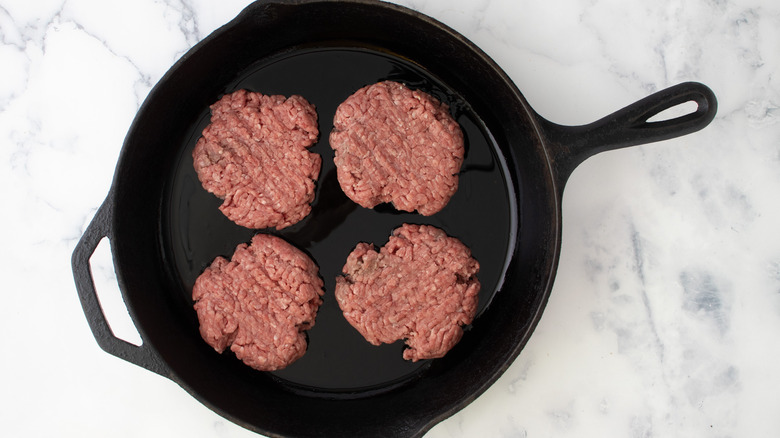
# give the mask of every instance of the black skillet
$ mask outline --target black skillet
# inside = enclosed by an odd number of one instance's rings
[[[215,412],[253,431],[274,436],[419,436],[475,399],[499,377],[523,348],[540,318],[552,287],[560,249],[562,192],[569,175],[580,162],[598,152],[680,136],[704,128],[716,115],[716,98],[706,86],[688,82],[657,93],[592,124],[567,128],[547,121],[534,112],[504,72],[476,46],[443,24],[406,8],[369,0],[316,1],[259,1],[191,49],[167,72],[142,105],[125,139],[110,192],[73,253],[73,271],[83,308],[98,344],[107,352],[171,379]],[[268,373],[251,370],[228,353],[218,355],[200,338],[189,292],[196,277],[217,255],[230,256],[237,244],[248,241],[255,232],[232,224],[216,209],[220,201],[203,190],[194,175],[190,153],[209,117],[208,106],[225,93],[243,88],[268,94],[300,94],[317,106],[321,136],[313,150],[324,157],[312,214],[301,223],[276,233],[310,254],[318,264],[327,291],[304,357],[283,371]],[[333,286],[349,251],[361,240],[383,245],[394,228],[406,222],[434,224],[467,244],[481,264],[480,311],[460,343],[442,359],[411,363],[401,360],[402,343],[371,347],[343,319],[333,297]],[[336,106],[359,87],[389,78],[423,90],[446,102],[465,132],[467,150],[458,191],[444,211],[430,217],[396,212],[387,205],[365,210],[345,198],[338,185],[327,139]],[[114,337],[98,304],[88,260],[104,236],[110,239],[120,290],[144,344],[136,346]],[[646,121],[664,110],[691,101],[699,105],[695,112],[666,121]]]

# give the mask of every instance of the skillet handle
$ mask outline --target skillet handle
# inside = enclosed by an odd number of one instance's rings
[[[557,179],[559,196],[562,195],[563,187],[574,169],[586,159],[600,152],[665,140],[692,133],[704,128],[713,120],[717,111],[717,100],[711,89],[701,83],[685,82],[657,92],[591,124],[579,126],[565,126],[554,124],[539,116],[542,127],[550,148],[553,167]],[[697,103],[697,108],[694,112],[670,119],[650,122],[647,120],[666,110],[691,101]]]
[[[84,313],[94,337],[101,348],[108,353],[163,376],[169,377],[169,370],[150,345],[144,342],[140,347],[114,336],[107,321],[99,302],[91,270],[90,259],[101,240],[105,237],[111,238],[112,201],[110,195],[96,213],[76,247],[72,256],[72,268],[76,286]]]

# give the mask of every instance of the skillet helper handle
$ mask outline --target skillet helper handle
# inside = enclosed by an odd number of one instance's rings
[[[657,92],[591,124],[579,126],[564,126],[555,124],[540,117],[545,134],[550,145],[552,161],[557,178],[560,192],[574,169],[586,159],[600,152],[675,138],[701,130],[713,120],[717,111],[717,100],[710,88],[698,82],[685,82]],[[664,111],[688,102],[695,102],[698,108],[693,112],[670,119],[650,122],[648,120]]]
[[[101,348],[108,353],[161,375],[168,377],[169,371],[157,354],[148,344],[143,343],[140,347],[116,337],[111,330],[99,302],[91,270],[90,259],[102,239],[106,237],[111,238],[112,201],[110,195],[100,207],[74,250],[72,257],[72,267],[76,286],[84,313],[94,337]]]

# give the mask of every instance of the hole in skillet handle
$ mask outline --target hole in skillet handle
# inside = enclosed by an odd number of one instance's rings
[[[646,123],[650,124],[669,120],[673,120],[680,117],[695,113],[699,107],[695,101],[688,101],[662,111],[648,119]]]
[[[112,238],[111,227],[113,215],[113,203],[112,192],[97,211],[75,248],[71,260],[75,283],[83,310],[89,326],[99,346],[108,353],[163,376],[169,377],[170,372],[153,348],[141,338],[140,345],[133,344],[114,335],[112,331],[98,297],[92,272],[91,259],[101,241]]]
[[[111,254],[111,241],[105,236],[99,243],[89,260],[94,284],[96,288],[98,302],[114,336],[139,347],[143,342],[129,314],[119,288]]]
[[[685,82],[659,91],[591,124],[579,126],[562,126],[546,120],[537,114],[547,145],[556,183],[559,198],[561,199],[564,185],[575,168],[586,159],[600,152],[671,139],[701,130],[713,120],[717,111],[717,100],[711,89],[701,83],[693,82]],[[695,103],[696,109],[670,119],[664,118],[671,114],[679,114],[678,110],[682,107],[689,108],[691,103]]]

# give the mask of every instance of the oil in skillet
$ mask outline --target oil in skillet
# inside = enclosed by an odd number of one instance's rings
[[[464,101],[434,76],[410,61],[368,48],[322,47],[302,50],[254,65],[225,87],[225,94],[243,88],[267,94],[301,95],[316,106],[319,120],[320,139],[311,150],[322,156],[322,166],[311,214],[299,223],[280,231],[261,230],[279,235],[309,254],[318,265],[325,284],[325,296],[314,327],[308,331],[309,344],[306,355],[286,368],[269,374],[284,384],[297,390],[333,397],[367,394],[390,389],[424,373],[431,361],[412,363],[402,359],[403,342],[376,347],[369,344],[344,319],[333,295],[336,277],[340,274],[349,252],[361,241],[384,245],[393,229],[404,223],[424,223],[436,226],[464,242],[482,266],[478,277],[482,284],[479,313],[489,303],[503,275],[511,228],[511,217],[504,168],[487,129]],[[459,179],[459,190],[442,211],[430,217],[397,211],[385,205],[370,210],[360,207],[347,198],[339,187],[328,139],[336,107],[358,88],[383,80],[394,80],[427,92],[447,104],[463,130],[466,143],[466,156]],[[167,237],[175,268],[182,285],[181,305],[193,314],[189,294],[198,275],[218,255],[229,257],[237,244],[248,242],[258,230],[247,230],[228,221],[217,208],[221,201],[202,189],[192,166],[191,151],[210,117],[207,107],[185,143],[171,183]],[[192,318],[193,331],[197,333],[197,320]]]

